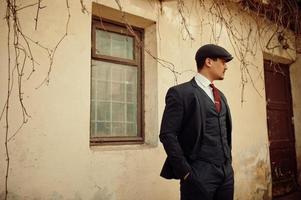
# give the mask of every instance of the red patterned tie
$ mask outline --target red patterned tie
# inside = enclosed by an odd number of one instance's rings
[[[218,89],[215,87],[213,83],[211,84],[210,85],[211,89],[212,88],[214,99],[216,109],[218,113],[220,112],[221,108],[221,97],[220,97]]]

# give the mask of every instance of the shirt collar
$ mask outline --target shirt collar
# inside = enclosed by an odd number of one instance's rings
[[[199,73],[197,73],[195,77],[196,81],[203,85],[204,87],[208,87],[211,83],[205,76]]]

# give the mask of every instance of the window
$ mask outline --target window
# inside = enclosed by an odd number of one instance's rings
[[[101,19],[94,18],[92,21],[92,42],[91,75],[91,102],[90,125],[90,141],[91,145],[102,144],[119,144],[142,143],[144,139],[141,123],[142,119],[142,89],[143,84],[142,73],[143,68],[142,63],[142,53],[140,45],[137,44],[136,38],[142,41],[143,31],[142,29],[135,28],[133,33],[124,26],[118,23],[114,23]]]

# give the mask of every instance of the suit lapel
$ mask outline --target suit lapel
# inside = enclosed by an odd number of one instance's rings
[[[200,129],[201,131],[199,133],[196,140],[194,147],[192,151],[191,159],[196,159],[193,157],[196,157],[196,153],[200,145],[199,146],[201,138],[202,140],[202,135],[200,133],[204,133],[205,131],[205,120],[206,118],[204,101],[201,98],[203,90],[202,92],[202,90],[197,84],[194,78],[190,81],[190,82],[193,87],[194,91],[198,94],[196,94],[200,109],[201,119],[200,125],[201,125]]]

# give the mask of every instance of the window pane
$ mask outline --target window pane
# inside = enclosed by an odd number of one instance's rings
[[[108,64],[104,64],[100,65],[100,62],[95,60],[92,60],[92,79],[95,80],[101,80],[106,81],[111,80],[111,66]]]
[[[126,131],[128,136],[137,136],[137,129],[136,124],[132,123],[127,123],[127,127]]]
[[[98,54],[107,55],[111,55],[110,51],[111,51],[110,37],[110,33],[105,31],[96,30],[96,53]]]
[[[98,89],[95,89],[97,94],[96,97],[97,95],[97,100],[110,100],[111,96],[110,87],[112,86],[108,83],[110,82],[102,81],[97,81],[97,83],[96,88]]]
[[[126,71],[126,81],[127,83],[136,84],[137,82],[137,68],[131,67],[133,68],[128,68]]]
[[[92,59],[91,70],[91,74],[92,80],[96,78],[97,78],[97,67],[95,67],[95,61],[94,63]]]
[[[104,80],[106,81],[111,80],[111,71],[110,66],[106,65],[101,66],[103,67],[97,67],[97,79],[100,80]]]
[[[112,100],[115,101],[124,102],[125,96],[125,84],[116,83],[112,83]]]
[[[127,120],[125,121],[129,122],[133,122],[136,123],[136,115],[137,111],[136,110],[137,106],[134,104],[127,104]]]
[[[101,121],[110,122],[111,118],[110,107],[110,103],[104,102],[98,102],[97,107],[97,121]]]
[[[91,131],[90,129],[91,133],[91,137],[95,137],[96,133],[95,127],[96,123],[93,121],[91,121],[90,126]]]
[[[125,116],[125,104],[121,103],[112,103],[112,121],[119,122],[124,122]]]
[[[127,102],[137,102],[137,69],[135,68],[131,68],[133,69],[128,69],[126,72],[126,84],[127,82],[126,89],[126,94]]]
[[[126,40],[126,53],[127,53],[126,57],[129,58],[133,59],[134,58],[134,54],[132,53],[134,53],[133,49],[134,45],[134,42],[132,37],[127,37]]]
[[[97,131],[95,134],[96,137],[101,137],[110,136],[111,128],[111,123],[103,122],[98,122],[96,123]]]
[[[136,67],[93,60],[92,63],[93,63],[91,73],[92,78],[91,85],[91,137],[100,137],[123,136],[137,136],[137,80],[138,72]]]
[[[125,136],[125,124],[123,123],[112,123],[112,134],[115,136]]]
[[[95,43],[96,49],[96,54],[104,55],[122,58],[134,60],[134,42],[133,37],[115,33],[98,29],[96,29],[96,45]]]
[[[125,74],[125,70],[123,66],[121,65],[114,65],[112,66],[111,67],[112,73],[113,75],[112,80],[115,82],[124,82],[125,76],[124,78]]]
[[[95,101],[91,101],[91,119],[92,121],[96,120],[95,113],[96,115],[95,111],[96,109]]]
[[[94,100],[96,99],[96,81],[92,79],[91,90],[91,99]]]
[[[136,95],[137,90],[137,86],[132,84],[127,84],[126,87],[126,94],[127,102],[134,103],[137,101],[137,93]]]
[[[126,46],[126,41],[124,36],[115,34],[111,34],[112,44],[112,55],[116,57],[126,58],[126,49],[127,51],[125,44]]]

